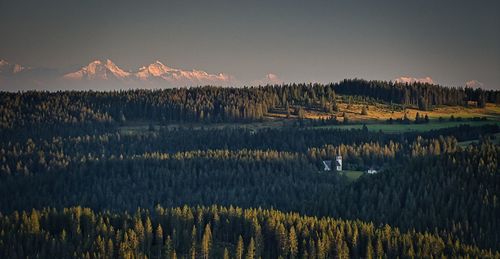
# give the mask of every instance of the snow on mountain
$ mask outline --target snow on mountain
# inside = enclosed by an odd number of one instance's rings
[[[210,74],[204,71],[200,70],[190,70],[192,71],[178,69],[169,67],[165,65],[158,61],[140,69],[135,75],[139,80],[161,79],[166,81],[172,84],[183,85],[192,85],[215,84],[219,85],[220,84],[224,85],[228,84],[232,81],[232,77],[228,75],[222,73],[216,74]]]
[[[417,78],[415,77],[406,76],[402,76],[397,78],[396,79],[395,77],[394,82],[401,83],[406,83],[410,84],[415,83],[423,83],[434,84],[434,80],[430,77]]]
[[[484,86],[485,85],[481,82],[477,80],[470,80],[465,83],[466,88],[467,87],[474,88],[483,88]]]
[[[266,75],[265,76],[265,77],[261,79],[255,80],[250,83],[253,85],[269,85],[282,84],[283,82],[283,80],[275,74],[274,73],[270,73]]]
[[[143,80],[147,80],[152,77],[161,77],[166,74],[172,71],[175,71],[176,69],[171,68],[163,64],[159,61],[154,62],[156,63],[149,64],[151,65],[141,67],[138,72],[135,73],[135,76],[139,79]]]
[[[232,76],[223,73],[213,74],[200,70],[186,70],[170,67],[159,61],[157,61],[133,71],[127,71],[121,68],[112,61],[108,59],[104,60],[95,60],[75,71],[68,73],[62,73],[56,69],[45,68],[37,67],[33,68],[17,64],[12,64],[3,59],[0,59],[0,90],[11,90],[9,91],[40,89],[86,89],[105,90],[139,88],[153,88],[176,87],[207,85],[233,86],[238,83]]]
[[[228,85],[234,80],[231,76],[222,73],[218,74],[210,74],[204,71],[198,70],[191,70],[191,71],[173,68],[166,65],[158,61],[140,68],[134,72],[129,72],[125,71],[109,60],[103,62],[96,60],[76,71],[71,73],[65,74],[62,78],[73,80],[102,80],[117,79],[131,81],[137,80],[141,82],[165,83],[170,86],[203,85],[207,84],[224,85]]]
[[[118,79],[123,80],[128,78],[131,73],[127,72],[120,68],[114,63],[108,59],[104,62],[97,60],[93,61],[86,66],[82,67],[80,70],[66,74],[62,77],[65,79],[76,80],[99,80]]]

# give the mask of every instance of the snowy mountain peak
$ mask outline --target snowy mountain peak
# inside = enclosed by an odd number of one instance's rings
[[[75,80],[79,80],[83,79],[88,80],[95,80],[95,79],[99,80],[118,79],[123,80],[130,76],[130,73],[125,71],[117,66],[115,63],[108,59],[107,58],[105,63],[99,60],[95,60],[91,62],[86,66],[82,67],[80,70],[70,73],[64,75],[63,78],[68,79]]]
[[[37,67],[30,67],[8,62],[6,59],[0,59],[0,87],[18,90],[19,89],[41,89],[44,87],[55,89],[99,89],[106,90],[127,88],[154,88],[196,86],[208,85],[225,86],[236,85],[240,83],[230,75],[223,73],[211,73],[201,70],[195,69],[187,70],[171,67],[158,60],[146,65],[132,71],[128,71],[121,68],[110,59],[96,59],[91,61],[78,69],[61,74],[57,69],[53,69]]]
[[[121,78],[125,78],[130,76],[130,73],[125,71],[117,66],[115,63],[108,59],[107,58],[105,67],[117,77]]]
[[[172,71],[173,71],[177,70],[165,65],[157,59],[155,62],[146,66],[141,67],[137,73],[134,73],[136,77],[142,80],[146,80],[152,77],[161,77],[166,74]]]
[[[96,60],[91,62],[77,71],[64,75],[63,78],[75,81],[84,80],[104,80],[117,79],[123,81],[127,80],[128,81],[138,80],[146,82],[152,82],[175,86],[194,85],[203,85],[207,84],[220,85],[229,85],[234,79],[230,76],[222,73],[216,74],[211,74],[201,70],[184,70],[170,67],[157,60],[150,64],[139,68],[139,69],[133,72],[128,72],[122,69],[109,59],[104,60],[106,61]]]
[[[112,60],[108,59],[106,59],[106,66],[116,66],[116,65]]]

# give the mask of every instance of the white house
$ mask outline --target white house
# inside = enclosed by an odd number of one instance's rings
[[[336,171],[342,171],[342,156],[337,156],[335,161]]]
[[[367,170],[367,173],[370,174],[376,174],[377,172],[377,170],[371,168]]]
[[[342,158],[341,156],[337,156],[335,162],[334,167],[335,171],[339,172],[342,171]],[[323,160],[322,162],[324,167],[323,170],[324,171],[332,171],[332,161],[330,160]]]

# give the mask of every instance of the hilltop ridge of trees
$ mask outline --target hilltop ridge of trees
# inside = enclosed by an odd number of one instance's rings
[[[48,128],[57,124],[84,125],[92,122],[101,124],[112,123],[120,123],[130,120],[141,120],[161,122],[230,122],[253,121],[262,119],[270,110],[300,105],[312,109],[331,110],[336,108],[336,94],[362,96],[380,101],[416,106],[425,111],[434,105],[455,105],[466,106],[470,100],[482,107],[488,102],[500,104],[500,91],[465,88],[452,88],[420,83],[405,84],[381,81],[369,81],[354,79],[331,84],[289,84],[239,88],[211,87],[179,88],[159,90],[136,90],[103,92],[85,91],[41,92],[33,91],[14,93],[2,92],[0,99],[0,129],[9,129],[33,126],[41,123]]]

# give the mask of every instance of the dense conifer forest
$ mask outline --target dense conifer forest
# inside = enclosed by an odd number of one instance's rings
[[[324,218],[301,216],[296,213],[285,213],[271,209],[243,209],[236,207],[179,207],[168,209],[158,206],[151,210],[138,209],[131,213],[96,212],[90,209],[78,207],[67,208],[63,210],[49,209],[18,212],[2,216],[0,223],[2,230],[1,255],[6,258],[29,257],[41,257],[122,258],[253,258],[353,258],[415,257],[426,258],[443,256],[454,257],[474,257],[491,258],[500,256],[500,254],[463,244],[451,237],[444,239],[431,233],[410,231],[403,231],[388,225],[376,226],[372,224],[356,220],[337,220],[330,218]]]
[[[422,110],[427,110],[436,105],[467,105],[469,101],[477,102],[478,107],[483,107],[487,102],[500,104],[500,91],[465,88],[450,88],[421,83],[405,84],[387,82],[356,80],[346,80],[338,83],[326,85],[316,84],[299,84],[236,88],[207,87],[195,88],[181,88],[161,90],[137,90],[106,92],[83,91],[49,92],[2,93],[0,126],[3,130],[40,124],[50,127],[79,124],[80,126],[92,123],[104,124],[124,122],[128,120],[151,120],[166,123],[176,121],[187,122],[191,121],[214,122],[235,122],[259,120],[272,109],[301,106],[313,109],[334,110],[339,99],[336,94],[355,96],[359,96],[367,100],[417,106]]]
[[[365,126],[355,129],[328,128],[325,121],[311,119],[306,122],[301,115],[305,110],[334,113],[337,105],[350,103],[395,105],[402,109],[413,106],[423,112],[444,106],[468,106],[474,103],[476,109],[500,103],[500,92],[466,88],[449,88],[426,84],[404,84],[376,81],[347,80],[334,84],[299,84],[236,88],[206,87],[159,90],[138,90],[107,92],[80,91],[0,93],[0,258],[374,258],[414,258],[457,257],[500,258],[500,182],[498,132],[498,118],[484,118],[481,125],[471,126],[468,119],[451,127],[423,131],[389,132],[370,130]],[[271,120],[267,114],[281,111],[283,124],[255,129],[246,126]],[[343,172],[325,171],[323,161],[334,160],[342,155]],[[124,130],[135,124],[146,125],[143,130],[131,132]],[[360,172],[360,178],[349,178],[350,171]],[[368,174],[366,169],[377,169],[377,174]],[[193,128],[191,123],[200,123],[203,127]],[[429,123],[443,123],[432,117]],[[226,123],[224,127],[214,127],[220,123]]]

